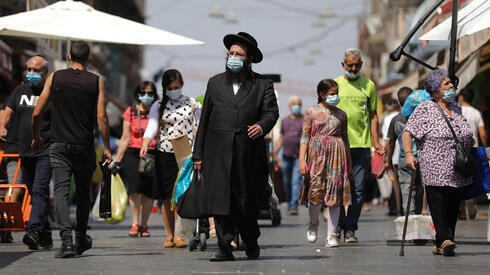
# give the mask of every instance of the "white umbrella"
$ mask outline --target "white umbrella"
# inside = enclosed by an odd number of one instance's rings
[[[0,17],[0,35],[27,37],[59,39],[70,40],[81,40],[97,42],[144,45],[197,45],[204,44],[203,42],[172,33],[129,20],[123,18],[98,11],[90,6],[80,2],[76,2],[70,0],[58,2],[40,9],[20,13],[8,16]]]
[[[458,11],[458,16],[457,37],[458,39],[471,34],[490,28],[490,0],[474,0],[465,7]],[[451,31],[451,18],[449,18],[419,38],[421,40],[449,40]]]

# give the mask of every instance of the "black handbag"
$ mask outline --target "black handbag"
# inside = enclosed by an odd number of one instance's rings
[[[476,161],[472,155],[465,149],[463,144],[459,141],[446,115],[443,110],[438,103],[435,103],[438,109],[441,113],[443,117],[450,129],[456,142],[455,169],[462,175],[466,177],[470,177],[475,176],[478,172],[478,166]]]
[[[101,184],[100,189],[100,199],[99,214],[101,218],[111,218],[112,216],[111,190],[112,176],[111,171],[108,167],[107,162],[100,162],[99,164],[101,168],[103,175]]]
[[[148,154],[146,156],[146,160],[141,159],[139,160],[138,171],[141,175],[149,177],[154,177],[155,175],[155,159],[154,155]],[[140,111],[138,107],[136,106],[137,110],[138,122],[138,126],[139,136],[142,137],[143,135],[141,125],[140,114],[141,116]]]
[[[209,214],[207,212],[206,199],[206,195],[204,189],[204,178],[200,172],[196,170],[193,170],[192,180],[188,188],[179,199],[177,205],[177,212],[181,218],[195,219],[202,218],[208,218]]]

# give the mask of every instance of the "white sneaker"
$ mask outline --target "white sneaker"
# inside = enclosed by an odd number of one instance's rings
[[[317,232],[318,226],[312,225],[310,225],[308,229],[306,234],[307,240],[311,243],[312,243],[316,242],[317,238]]]
[[[326,247],[338,247],[339,245],[337,237],[333,234],[329,235],[326,239]]]

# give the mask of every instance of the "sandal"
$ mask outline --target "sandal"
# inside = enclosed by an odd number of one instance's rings
[[[174,247],[175,245],[175,244],[171,239],[167,239],[164,243],[164,247],[167,248]]]
[[[185,240],[184,240],[182,236],[178,236],[174,237],[174,242],[176,246],[176,247],[181,248],[183,248],[187,246],[187,244]]]
[[[216,230],[215,226],[210,226],[209,231],[209,237],[212,238],[216,238],[217,234],[216,236]]]
[[[141,226],[140,229],[140,237],[150,237],[151,235],[148,230],[148,227],[146,226]]]
[[[131,228],[129,232],[128,231],[128,236],[131,237],[137,237],[139,233],[139,225],[137,224],[133,224]]]

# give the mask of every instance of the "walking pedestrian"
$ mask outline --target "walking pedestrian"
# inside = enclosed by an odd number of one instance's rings
[[[205,181],[206,199],[209,215],[214,216],[218,240],[218,252],[210,261],[234,261],[231,243],[238,231],[246,246],[246,256],[251,259],[257,259],[260,255],[260,248],[257,241],[260,235],[257,219],[258,211],[265,208],[268,200],[267,189],[269,174],[264,136],[270,132],[279,117],[278,107],[272,81],[264,78],[252,70],[252,63],[262,62],[263,56],[254,37],[244,31],[237,34],[227,34],[222,41],[228,50],[226,61],[226,71],[211,78],[208,82],[203,109],[195,144],[193,157],[196,169],[201,170]]]
[[[463,117],[465,117],[472,131],[475,142],[474,147],[482,146],[487,147],[487,135],[482,117],[480,111],[472,106],[471,103],[473,100],[473,89],[469,86],[461,91],[458,96],[458,100],[461,106]],[[469,200],[463,201],[461,202],[459,218],[464,220],[466,217],[466,207],[468,210],[468,215],[470,219],[474,219],[477,214],[477,209],[474,203],[474,198]]]
[[[354,49],[349,49],[344,54],[344,59],[341,64],[345,74],[335,79],[339,87],[339,93],[340,101],[337,107],[347,113],[348,123],[347,131],[351,150],[354,179],[351,183],[351,189],[352,201],[348,208],[347,213],[341,209],[338,229],[338,233],[344,232],[344,241],[350,243],[356,243],[358,240],[354,232],[358,230],[358,221],[360,216],[365,194],[364,191],[367,175],[370,171],[370,149],[372,146],[377,149],[377,153],[383,155],[384,151],[379,142],[378,129],[379,129],[378,118],[376,111],[378,107],[378,97],[376,92],[375,85],[372,81],[360,75],[363,62],[359,51]]]
[[[307,184],[303,185],[302,193],[308,192],[306,196],[301,196],[301,202],[309,207],[309,213],[310,221],[306,236],[309,242],[316,242],[319,222],[318,216],[323,206],[328,207],[328,233],[325,242],[327,247],[337,247],[340,235],[336,233],[340,212],[340,208],[350,203],[350,182],[353,178],[352,163],[349,142],[347,135],[347,116],[345,112],[336,107],[340,100],[338,96],[338,84],[330,78],[320,81],[317,88],[318,104],[307,109],[304,120],[300,148],[299,167],[300,173],[310,180]]]
[[[417,150],[423,182],[425,186],[429,208],[436,232],[436,245],[433,250],[433,255],[455,256],[454,250],[456,246],[454,242],[455,231],[460,205],[465,187],[472,183],[472,178],[463,176],[455,169],[456,141],[450,128],[443,115],[447,117],[460,143],[469,151],[474,142],[471,129],[462,114],[461,109],[454,100],[455,92],[447,71],[438,69],[431,72],[424,80],[424,86],[433,99],[420,103],[408,120],[402,136],[402,140],[405,153],[407,166],[416,171],[417,161],[413,155],[412,137],[416,140]],[[443,110],[442,114],[439,108]]]
[[[289,107],[291,111],[290,115],[282,120],[280,135],[273,153],[274,159],[275,159],[280,149],[283,148],[282,159],[283,180],[285,193],[288,204],[288,215],[298,215],[298,199],[301,187],[303,177],[299,172],[299,150],[303,121],[303,115],[301,112],[302,100],[297,96],[292,96],[289,100]]]
[[[136,105],[128,107],[123,114],[123,131],[115,158],[114,162],[109,165],[114,167],[113,172],[121,171],[123,179],[127,186],[127,192],[129,196],[129,202],[132,218],[131,228],[128,234],[131,238],[139,235],[142,237],[150,237],[147,224],[153,205],[153,188],[154,176],[139,172],[139,164],[140,162],[139,153],[142,146],[143,136],[148,124],[150,109],[152,105],[158,98],[156,87],[151,81],[142,81],[135,89],[133,95],[138,102]],[[148,152],[154,159],[156,141],[154,138],[148,148]],[[141,208],[141,221],[139,219]],[[124,162],[121,164],[124,156]]]
[[[97,75],[85,70],[91,60],[89,44],[80,40],[72,43],[67,59],[70,63],[70,68],[54,72],[48,78],[32,116],[32,132],[33,136],[32,145],[33,150],[38,150],[43,147],[45,140],[40,134],[41,119],[49,102],[51,102],[51,134],[50,161],[53,172],[55,187],[55,206],[62,244],[54,257],[61,258],[66,258],[81,254],[92,247],[92,238],[86,234],[90,209],[90,192],[91,178],[95,167],[94,132],[96,121],[104,144],[103,156],[110,164],[112,157],[110,150],[108,117],[106,112],[103,79]],[[75,181],[77,209],[76,213],[75,242],[73,245],[72,228],[70,220],[69,193],[72,173]]]
[[[48,74],[48,61],[43,57],[38,55],[29,59],[27,63],[26,75],[28,82],[17,87],[9,97],[5,111],[0,124],[0,138],[3,140],[10,136],[6,128],[13,116],[15,117],[13,128],[18,130],[11,133],[19,135],[17,137],[13,136],[11,137],[18,140],[18,152],[21,159],[22,176],[32,200],[32,206],[26,233],[23,238],[23,242],[27,245],[29,250],[39,250],[50,249],[53,244],[51,234],[51,229],[48,218],[49,200],[49,184],[52,170],[51,169],[49,156],[50,134],[51,107],[47,106],[45,111],[41,119],[41,125],[40,134],[44,141],[43,147],[37,152],[33,151],[31,147],[32,138],[31,123],[33,111],[37,103],[46,81]]]
[[[162,215],[166,233],[166,238],[164,245],[165,248],[176,246],[180,248],[186,247],[187,244],[180,232],[175,232],[175,226],[178,216],[171,208],[170,204],[174,185],[178,175],[179,170],[171,140],[183,134],[187,135],[191,148],[194,143],[195,131],[200,114],[201,105],[192,98],[182,94],[182,90],[184,83],[181,73],[178,70],[170,69],[163,74],[162,81],[163,94],[162,99],[155,102],[150,109],[149,121],[144,136],[140,152],[140,158],[145,159],[150,145],[157,136],[155,161],[156,181],[154,191],[154,195],[157,199],[162,200]]]
[[[400,153],[398,159],[398,167],[397,171],[402,195],[402,207],[407,208],[403,211],[409,211],[409,215],[417,215],[421,214],[423,203],[424,192],[420,170],[417,166],[416,172],[406,165],[406,161],[405,150],[402,143],[402,134],[408,119],[416,107],[421,103],[430,99],[429,94],[424,90],[419,90],[413,91],[407,87],[403,87],[398,92],[398,100],[403,107],[402,112],[396,115],[390,123],[387,136],[386,149],[387,156],[385,160],[385,169],[388,170],[395,171],[392,162],[395,145],[397,141],[400,146]],[[410,206],[407,209],[408,196],[413,173],[415,174],[413,189],[413,193]],[[413,156],[417,159],[418,154],[414,139],[412,141],[412,146]]]

